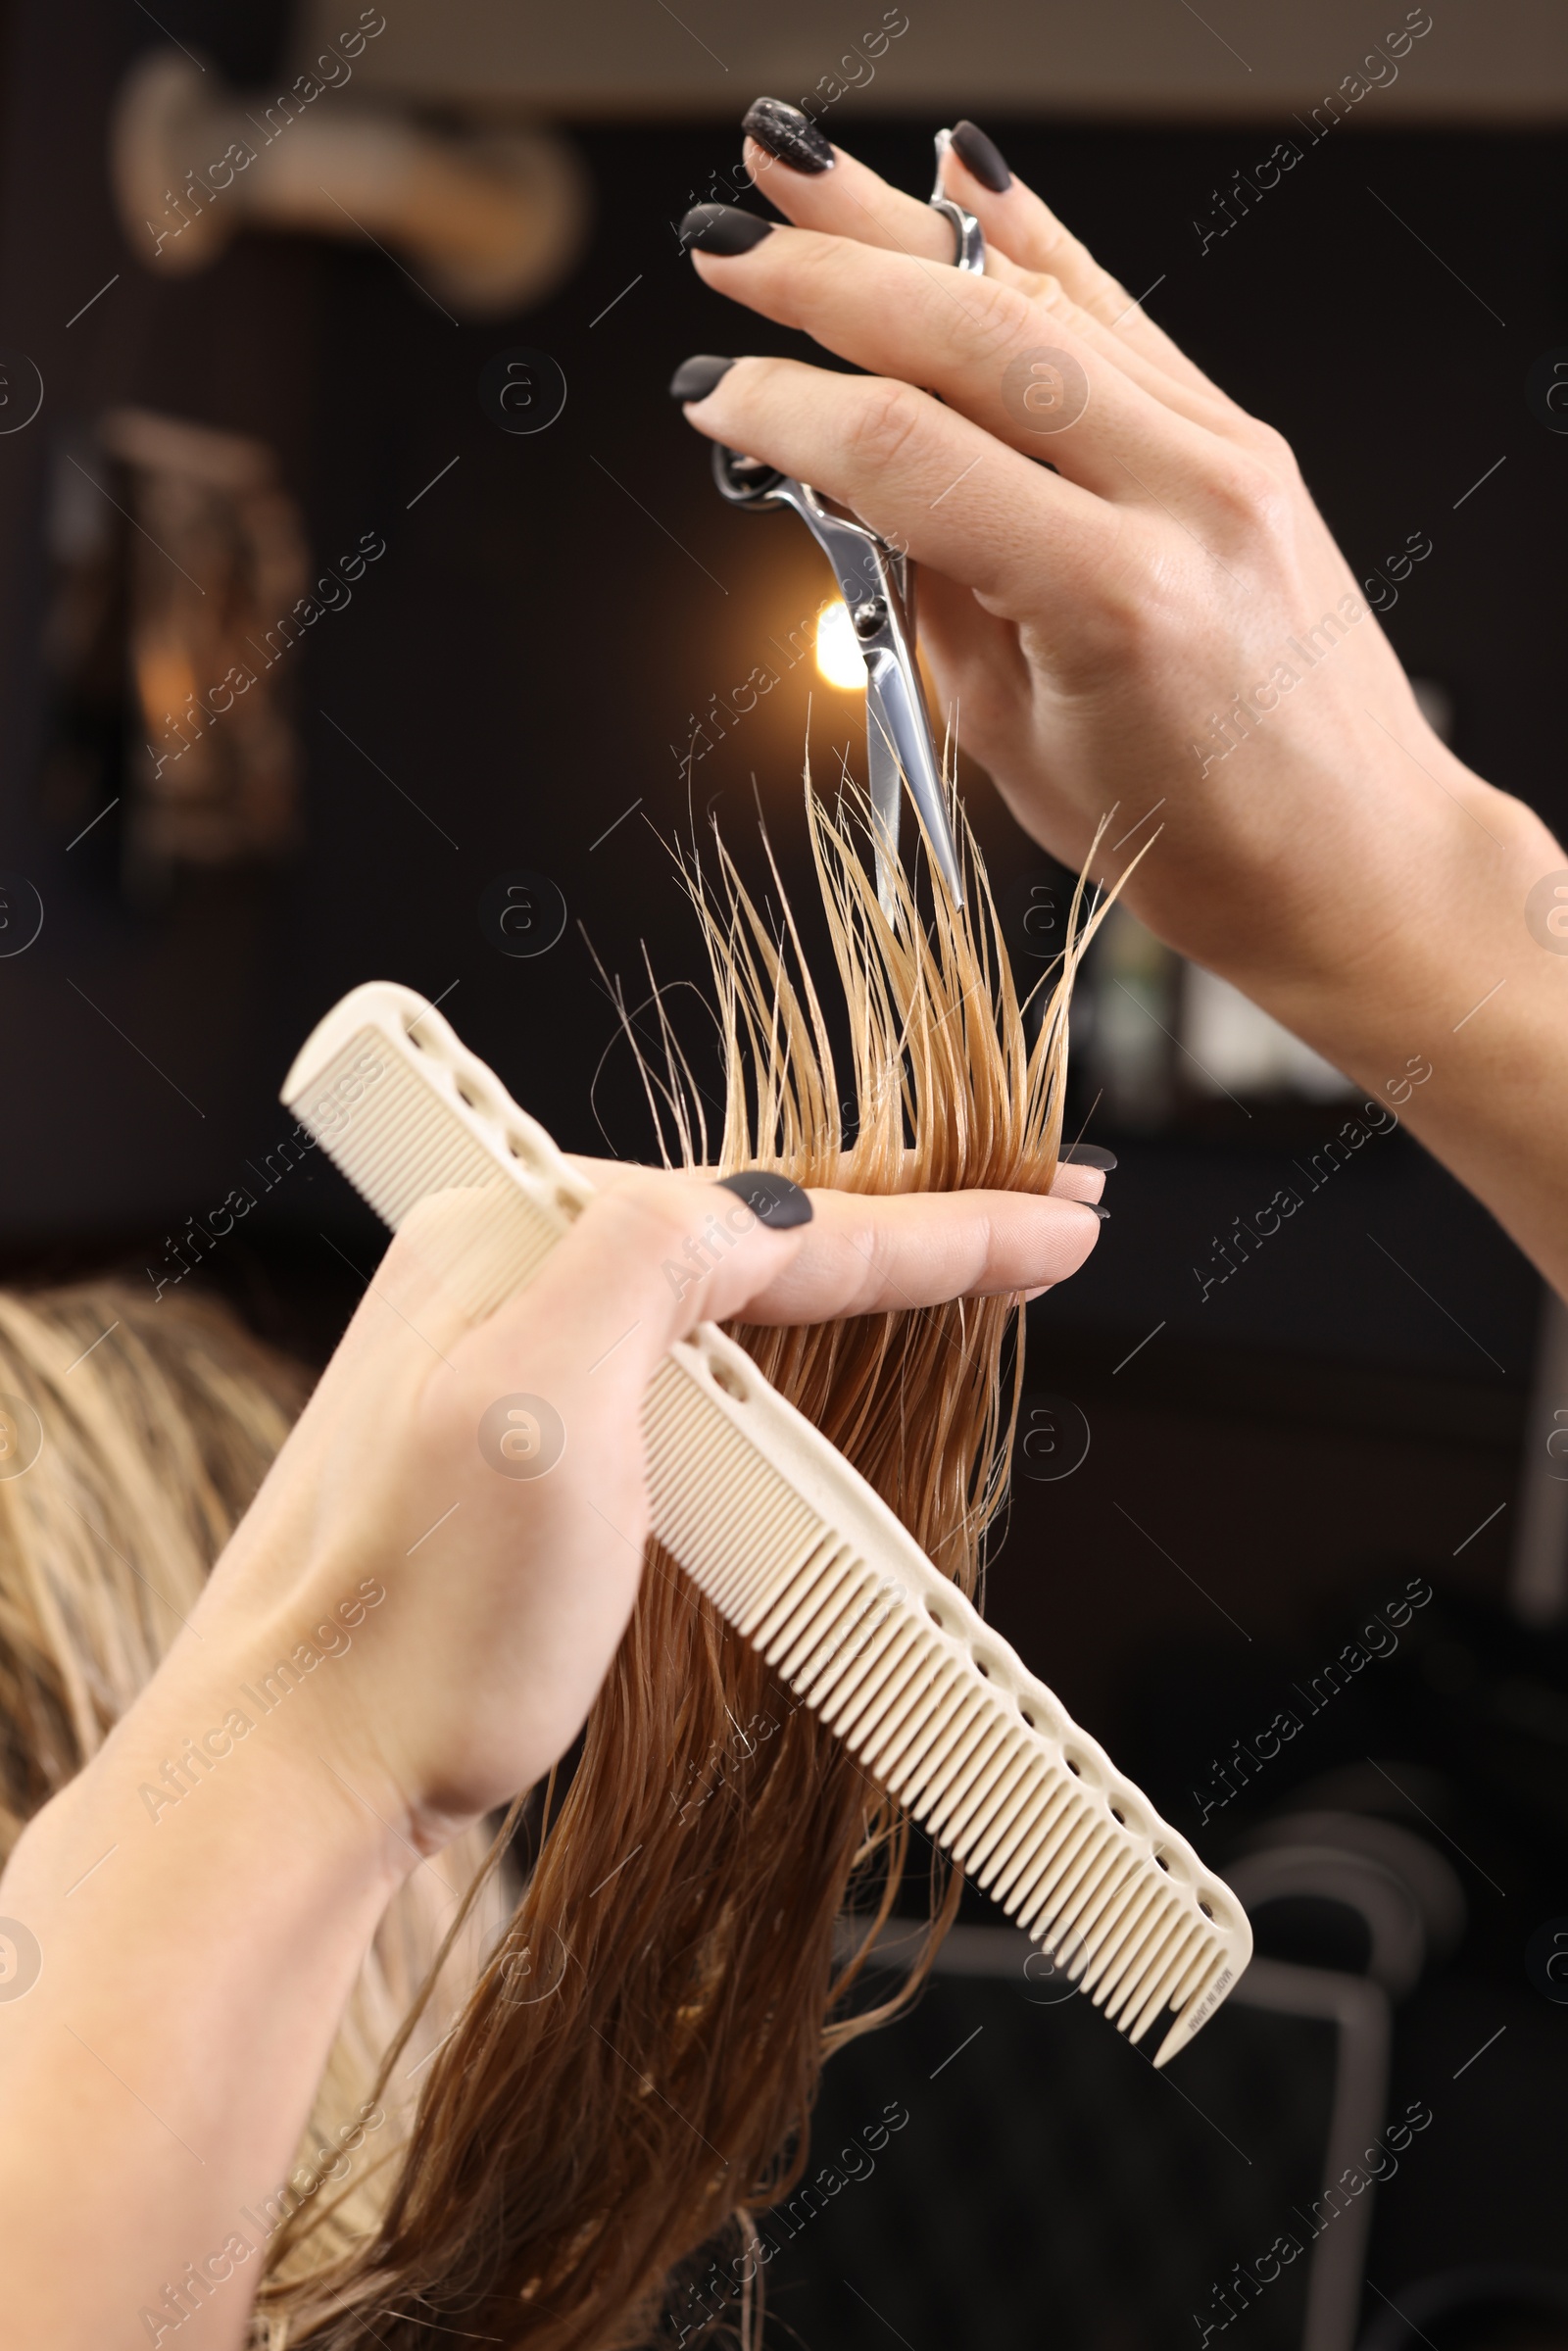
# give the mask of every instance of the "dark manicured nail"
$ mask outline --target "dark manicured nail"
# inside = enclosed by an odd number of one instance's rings
[[[770,232],[774,224],[756,215],[723,204],[708,203],[690,209],[681,222],[681,240],[684,245],[714,256],[733,257],[749,252]]]
[[[790,1229],[812,1221],[812,1205],[806,1191],[783,1175],[768,1170],[749,1169],[716,1179],[720,1185],[736,1194],[754,1212],[761,1223],[775,1229]]]
[[[1102,1223],[1108,1220],[1110,1213],[1109,1209],[1099,1203],[1079,1202],[1091,1207],[1092,1211]]]
[[[974,177],[991,192],[1003,193],[1010,186],[1012,175],[1001,152],[987,134],[971,122],[963,119],[954,127],[952,145]]]
[[[1114,1170],[1118,1164],[1116,1154],[1104,1147],[1080,1142],[1063,1146],[1058,1152],[1058,1164],[1085,1166],[1108,1172]]]
[[[802,110],[771,97],[763,96],[757,99],[743,118],[743,130],[777,161],[798,171],[813,175],[832,170],[835,160],[830,142]]]
[[[692,403],[706,399],[735,363],[730,358],[713,355],[694,355],[682,363],[673,375],[668,386],[669,396],[678,403]]]

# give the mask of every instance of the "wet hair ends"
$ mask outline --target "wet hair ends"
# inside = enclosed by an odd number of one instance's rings
[[[789,2192],[805,2165],[809,2112],[824,2058],[910,1997],[956,1906],[956,1883],[934,1877],[925,1953],[889,2004],[853,2006],[864,1952],[893,1906],[908,1854],[908,1829],[898,1808],[653,1543],[632,1622],[593,1709],[565,1795],[547,1794],[548,1827],[513,1921],[458,2025],[429,2068],[403,2168],[372,2237],[312,2265],[313,2237],[331,2206],[299,2216],[286,2232],[287,2271],[263,2292],[270,2351],[433,2351],[458,2332],[540,2351],[622,2351],[650,2341],[699,2253],[734,2280],[725,2319],[755,2342],[761,2305],[757,2217]],[[709,940],[721,1040],[726,1102],[716,1164],[876,1194],[979,1186],[1048,1191],[1058,1159],[1071,966],[1099,916],[1077,927],[1030,1046],[983,871],[966,836],[967,913],[935,885],[932,906],[884,915],[860,853],[864,814],[829,812],[808,793],[808,821],[850,1039],[842,1074],[789,906],[775,934],[722,847],[682,868]],[[1016,1299],[993,1298],[794,1330],[736,1330],[766,1375],[865,1475],[942,1570],[972,1595],[980,1580],[985,1533],[1004,1500],[1022,1349]],[[667,1025],[663,1065],[642,1068],[666,1158],[710,1162],[700,1096]]]

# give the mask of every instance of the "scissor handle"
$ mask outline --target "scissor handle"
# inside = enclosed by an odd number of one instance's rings
[[[875,822],[875,848],[879,898],[891,919],[897,911],[896,870],[902,787],[907,788],[924,821],[932,856],[956,906],[964,904],[962,874],[915,656],[914,602],[918,567],[857,517],[827,506],[812,486],[733,449],[715,443],[710,456],[714,480],[727,504],[756,512],[787,508],[801,515],[831,563],[867,669],[867,756]],[[983,273],[985,243],[979,220],[944,192],[941,168],[953,134],[944,129],[936,139],[936,182],[930,205],[952,224],[956,241],[955,264],[961,271]]]
[[[936,134],[936,175],[929,206],[947,220],[954,230],[956,243],[955,266],[967,273],[984,274],[985,245],[983,230],[977,218],[947,195],[944,188],[942,165],[953,142],[953,130],[945,128]]]
[[[720,493],[729,504],[739,507],[757,508],[784,503],[775,495],[784,477],[781,472],[723,445],[713,444],[711,455],[713,476]]]

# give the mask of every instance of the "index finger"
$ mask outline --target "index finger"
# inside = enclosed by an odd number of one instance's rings
[[[1114,1154],[1101,1154],[1096,1147],[1063,1146],[1051,1191],[1053,1197],[1092,1203],[1101,1200],[1107,1166],[1115,1166]],[[566,1153],[569,1161],[599,1189],[605,1189],[643,1170],[640,1164],[579,1153]],[[704,1165],[684,1171],[700,1179],[717,1180],[716,1171]],[[914,1156],[912,1152],[906,1152],[906,1164]]]
[[[682,1171],[636,1170],[596,1196],[525,1287],[509,1298],[465,1343],[468,1359],[502,1365],[549,1359],[558,1380],[593,1385],[596,1395],[638,1394],[667,1349],[704,1321],[795,1327],[947,1303],[962,1297],[1030,1297],[1076,1272],[1096,1246],[1103,1211],[1083,1202],[1019,1192],[989,1191],[873,1196],[812,1189],[809,1219],[779,1228],[730,1191]],[[446,1195],[450,1231],[475,1249],[484,1245],[483,1211],[457,1195]],[[405,1267],[418,1250],[393,1245]],[[427,1221],[421,1238],[439,1237]]]
[[[738,1312],[753,1323],[791,1326],[938,1304],[964,1297],[1017,1296],[1051,1286],[1079,1270],[1097,1242],[1102,1213],[1084,1200],[1021,1193],[981,1190],[874,1196],[812,1190],[813,1218],[798,1250]]]
[[[685,401],[685,415],[698,431],[810,484],[842,504],[898,549],[974,591],[994,611],[1013,620],[1028,616],[1064,645],[1091,646],[1095,615],[1105,600],[1105,582],[1128,564],[1136,517],[1008,447],[956,411],[898,380],[827,372],[793,361],[750,357],[735,361],[704,396]],[[1052,548],[1052,562],[1042,566],[1041,546]]]
[[[1021,1297],[1065,1279],[1082,1265],[1097,1242],[1103,1212],[1083,1201],[996,1189],[874,1196],[812,1188],[809,1218],[777,1228],[736,1195],[690,1172],[637,1169],[598,1194],[527,1287],[506,1302],[488,1329],[503,1349],[513,1332],[542,1326],[583,1376],[613,1347],[614,1379],[638,1386],[667,1347],[702,1322],[744,1321],[789,1328],[940,1304],[964,1297]]]

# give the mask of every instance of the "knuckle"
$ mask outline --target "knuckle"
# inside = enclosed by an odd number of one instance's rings
[[[1055,318],[1076,316],[1077,308],[1060,277],[1049,271],[1035,271],[1028,277],[1024,288],[1030,312],[1037,318],[1042,312]]]
[[[1047,206],[1041,203],[1033,240],[1034,253],[1042,267],[1056,269],[1069,259],[1077,246],[1077,241],[1066,228],[1064,224]]]
[[[697,1185],[673,1172],[643,1168],[626,1175],[585,1210],[619,1234],[630,1251],[654,1261],[684,1241],[700,1220],[701,1210],[696,1199]]]
[[[1261,461],[1284,487],[1294,489],[1299,480],[1299,471],[1294,449],[1284,433],[1265,421],[1249,416],[1246,420],[1248,446]]]
[[[1141,671],[1155,631],[1146,589],[1135,589],[1129,580],[1106,581],[1083,614],[1080,641],[1083,657],[1080,666],[1094,676],[1117,678]]]
[[[858,466],[877,471],[895,464],[923,430],[925,421],[925,401],[912,387],[893,379],[868,378],[861,384],[848,438],[852,462]]]
[[[983,364],[1014,349],[1037,321],[1037,304],[1025,290],[991,278],[975,279],[965,301],[965,315],[956,335],[964,358]]]
[[[1190,594],[1180,561],[1172,567],[1157,532],[1128,516],[1122,519],[1119,545],[1099,570],[1092,595],[1085,599],[1081,638],[1085,667],[1091,675],[1119,687],[1129,674],[1144,674],[1162,663],[1167,653],[1178,651],[1189,623]]]
[[[1253,448],[1231,447],[1211,462],[1205,486],[1208,500],[1234,533],[1250,538],[1273,536],[1284,521],[1289,500],[1288,488],[1265,458]]]
[[[1103,269],[1098,269],[1094,283],[1085,296],[1086,308],[1099,322],[1106,326],[1121,325],[1135,312],[1141,312],[1141,306],[1120,281]]]
[[[433,1291],[460,1304],[466,1296],[466,1278],[486,1263],[495,1244],[495,1228],[487,1212],[487,1195],[484,1188],[466,1187],[435,1192],[417,1200],[401,1222],[369,1286],[387,1301],[428,1300]]]

